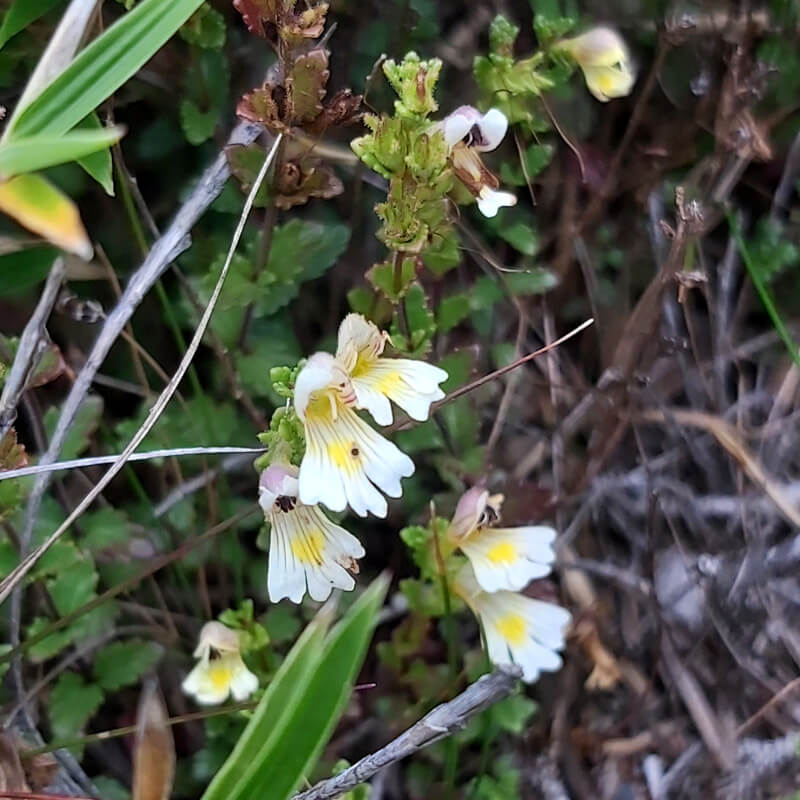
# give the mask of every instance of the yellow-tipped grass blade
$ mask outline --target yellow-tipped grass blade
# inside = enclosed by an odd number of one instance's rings
[[[75,254],[87,261],[92,257],[93,249],[74,202],[39,174],[23,174],[0,183],[0,210],[26,228],[67,252]]]

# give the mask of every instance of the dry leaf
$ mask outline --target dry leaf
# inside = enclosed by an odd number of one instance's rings
[[[137,715],[137,728],[134,752],[133,800],[167,800],[171,792],[175,763],[174,741],[167,722],[168,718],[160,693],[155,683],[151,682],[146,685],[142,692]]]

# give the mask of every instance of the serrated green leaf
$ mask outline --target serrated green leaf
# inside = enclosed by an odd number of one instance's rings
[[[99,423],[103,408],[103,399],[97,395],[88,395],[79,408],[69,429],[60,453],[60,457],[65,460],[75,458],[88,447],[90,437]],[[58,409],[50,407],[44,416],[44,424],[50,439],[55,428],[59,415]]]
[[[55,632],[28,648],[26,654],[32,663],[42,663],[60,652],[74,641],[74,632],[69,627]],[[36,617],[26,629],[26,637],[31,638],[49,626],[51,621],[44,617]]]
[[[206,3],[197,10],[192,16],[180,29],[180,35],[186,41],[198,47],[209,49],[219,49],[224,46],[226,37],[225,19],[221,13],[217,11]]]
[[[70,737],[80,733],[87,722],[98,710],[103,701],[103,691],[99,686],[85,683],[82,677],[75,672],[67,671],[60,676],[50,692],[48,711],[52,733],[57,739]]]
[[[81,527],[83,534],[80,540],[81,547],[88,551],[100,550],[125,541],[131,536],[131,527],[127,515],[121,510],[110,507],[106,507],[84,514],[81,519]]]
[[[440,332],[445,333],[451,330],[469,315],[470,309],[469,299],[468,294],[458,293],[449,296],[442,299],[437,310],[437,327]]]
[[[65,616],[86,603],[94,596],[99,577],[93,563],[86,559],[78,562],[63,570],[59,570],[57,577],[47,580],[47,587],[55,608],[60,616]]]
[[[106,691],[116,690],[139,682],[143,675],[150,671],[158,661],[161,655],[161,649],[152,643],[134,639],[122,642],[115,642],[105,647],[97,653],[93,666],[93,675],[98,684]]]
[[[519,736],[525,729],[530,718],[537,709],[537,704],[532,700],[521,694],[517,694],[506,698],[495,705],[492,710],[492,719],[500,726],[503,731]]]
[[[9,140],[35,135],[63,134],[72,129],[137,72],[198,8],[204,0],[142,0],[136,7],[121,18],[80,52],[71,64],[25,107],[16,109],[5,130],[4,139]]]

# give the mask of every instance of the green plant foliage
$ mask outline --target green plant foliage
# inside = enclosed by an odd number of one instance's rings
[[[28,136],[49,134],[56,136],[66,133],[93,111],[137,71],[177,30],[201,4],[203,0],[143,0],[138,5],[85,48],[65,70],[23,109],[17,108],[6,126],[3,141],[9,141]]]
[[[9,40],[64,0],[12,0],[4,14],[0,28],[0,49],[4,46]]]
[[[90,718],[97,712],[103,701],[103,691],[98,685],[87,683],[77,672],[65,671],[58,679],[51,689],[48,707],[50,724],[54,736],[59,739],[73,736],[82,730]]]
[[[387,581],[380,577],[364,592],[339,623],[326,636],[329,614],[311,624],[300,638],[275,676],[229,759],[218,773],[203,796],[203,800],[239,800],[256,795],[266,800],[285,800],[298,785],[322,750],[345,705],[374,627],[376,614],[386,593]]]
[[[192,145],[199,145],[211,137],[220,121],[227,102],[229,75],[227,61],[222,53],[215,49],[197,49],[192,64],[185,77],[186,91],[180,107],[180,116],[182,128],[187,139]]]
[[[161,649],[153,643],[133,639],[126,641],[113,643],[98,651],[95,657],[93,667],[93,675],[99,686],[106,691],[111,691],[137,684],[143,676],[155,666],[161,655]]]

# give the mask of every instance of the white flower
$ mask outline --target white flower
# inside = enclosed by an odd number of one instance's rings
[[[330,521],[317,505],[307,506],[298,500],[298,469],[287,465],[273,464],[262,472],[259,482],[259,502],[271,527],[268,567],[268,591],[271,602],[277,602],[286,596],[294,603],[300,603],[307,587],[311,599],[320,602],[326,600],[334,588],[350,591],[356,584],[350,572],[358,573],[357,559],[363,557],[365,552],[360,542],[346,530]]]
[[[509,591],[485,592],[480,588],[470,564],[465,564],[456,576],[454,588],[479,619],[484,630],[490,660],[497,665],[517,664],[522,668],[524,681],[533,682],[537,680],[541,671],[556,671],[563,665],[558,652],[565,646],[565,633],[571,621],[570,613],[558,605],[526,597],[518,593]]]
[[[470,560],[477,580],[483,591],[491,593],[500,590],[517,591],[522,589],[532,580],[543,577],[550,573],[555,554],[551,546],[556,537],[556,531],[548,526],[526,526],[514,528],[502,528],[488,527],[498,519],[502,495],[489,496],[488,491],[481,487],[474,487],[463,494],[458,503],[447,534]]]
[[[200,633],[198,645],[193,655],[200,660],[182,683],[182,688],[185,693],[195,697],[196,701],[203,705],[215,705],[224,702],[230,694],[237,701],[245,701],[258,687],[258,679],[245,665],[241,657],[238,633],[218,622],[213,621],[205,624]]]
[[[627,46],[621,36],[610,27],[596,27],[579,36],[560,41],[553,47],[568,53],[581,68],[588,88],[595,98],[602,102],[607,102],[611,99],[628,95],[633,87],[636,77]]]
[[[436,125],[435,129],[441,130],[450,151],[450,161],[455,175],[476,198],[479,210],[487,217],[494,217],[500,208],[516,205],[516,197],[509,192],[499,191],[499,180],[483,163],[479,153],[494,150],[501,142],[507,132],[508,120],[499,109],[491,109],[485,114],[470,106],[461,106]]]
[[[429,417],[431,403],[446,396],[439,386],[449,376],[444,370],[425,362],[402,358],[381,358],[388,336],[359,314],[351,313],[346,316],[339,327],[336,357],[348,374],[356,397],[356,407],[367,410],[379,425],[390,425],[393,419],[390,399],[416,420],[423,421]]]
[[[339,362],[329,353],[313,354],[297,376],[294,399],[295,409],[305,428],[306,450],[299,470],[299,500],[310,507],[320,502],[335,511],[343,511],[348,504],[362,518],[368,512],[384,518],[389,510],[381,491],[392,498],[402,495],[401,479],[414,473],[414,462],[393,444],[370,428],[353,410],[356,399],[355,392],[348,376]]]
[[[522,589],[532,580],[549,575],[555,556],[551,546],[556,537],[556,530],[545,526],[526,526],[515,528],[480,528],[458,545],[471,562],[478,582],[483,590],[490,593],[500,590],[518,591]]]
[[[449,148],[454,148],[459,142],[463,142],[466,146],[481,152],[491,151],[497,148],[504,138],[508,128],[508,121],[504,114],[498,109],[491,109],[483,115],[473,107],[464,105],[449,114],[441,124],[445,140]]]

